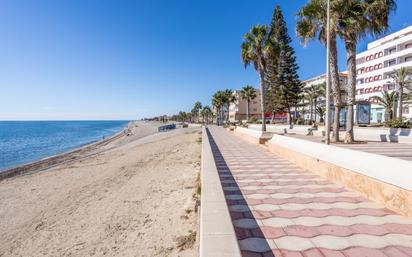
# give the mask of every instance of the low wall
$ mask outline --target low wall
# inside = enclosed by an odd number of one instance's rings
[[[227,205],[215,162],[210,144],[207,128],[203,127],[202,132],[202,147],[201,170],[201,200],[200,223],[200,234],[199,257],[241,257],[241,254]]]
[[[258,144],[260,143],[260,139],[262,136],[262,131],[251,129],[246,128],[237,126],[234,130],[235,134],[236,135],[241,137],[249,142],[256,144]]]
[[[380,128],[364,127],[355,127],[354,130],[355,139],[358,140],[371,141],[390,142],[394,142],[412,144],[412,133],[411,129]],[[305,135],[307,134],[308,130],[311,126],[303,125],[294,125],[293,129],[289,129],[289,125],[275,124],[276,125],[268,124],[267,127],[267,131],[277,133],[283,133],[284,129],[287,129],[288,133],[293,133]],[[318,130],[314,131],[314,136],[322,136],[322,131],[324,131],[324,126],[319,126]],[[262,126],[258,124],[249,124],[249,128],[255,130],[259,130]],[[340,137],[344,138],[345,131],[340,131]]]
[[[406,216],[412,216],[412,162],[380,155],[338,147],[290,137],[278,135],[274,135],[266,144],[272,152],[302,167],[326,178],[336,183],[356,191],[360,193],[364,196],[372,200],[383,204],[388,208]]]

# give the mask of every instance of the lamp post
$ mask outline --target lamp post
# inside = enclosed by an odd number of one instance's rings
[[[327,18],[326,39],[326,53],[327,51],[326,58],[326,105],[325,124],[325,131],[326,135],[325,142],[326,144],[330,144],[330,0],[327,0]],[[337,118],[336,116],[335,119]]]

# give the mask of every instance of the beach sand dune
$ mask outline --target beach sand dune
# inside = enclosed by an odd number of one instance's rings
[[[200,128],[180,129],[165,133],[159,133],[136,139],[131,136],[124,136],[100,147],[101,152],[94,149],[93,155],[70,162],[66,162],[40,172],[10,178],[0,181],[0,256],[149,256],[196,256],[196,245],[182,251],[177,248],[177,237],[186,235],[197,229],[197,214],[193,212],[195,203],[192,196],[195,191],[196,178],[200,168],[200,158],[201,146],[198,140],[200,136]]]

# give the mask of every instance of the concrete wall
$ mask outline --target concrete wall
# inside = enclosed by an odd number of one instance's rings
[[[200,234],[199,257],[241,257],[241,253],[239,247],[223,191],[208,136],[207,129],[203,126],[202,133],[202,148],[201,171],[201,200],[200,223]]]
[[[329,179],[350,189],[357,191],[367,198],[384,204],[386,207],[406,216],[412,216],[412,181],[411,177],[412,167],[412,162],[380,155],[338,147],[295,138],[287,137],[280,135],[273,135],[272,139],[266,143],[270,150],[280,156],[289,160],[304,168]]]
[[[237,126],[234,131],[236,136],[238,136],[247,141],[254,144],[261,144],[262,142],[262,138],[263,132],[259,130],[250,129]]]

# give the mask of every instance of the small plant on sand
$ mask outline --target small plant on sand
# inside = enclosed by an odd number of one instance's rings
[[[197,214],[198,208],[200,205],[201,186],[201,182],[200,173],[198,173],[197,176],[196,180],[195,191],[192,196],[192,197],[195,202],[195,208],[194,210]]]
[[[189,230],[189,234],[184,236],[180,236],[175,239],[176,245],[179,250],[180,251],[181,251],[192,248],[194,245],[196,241],[196,232],[191,230]]]
[[[193,210],[189,208],[188,207],[185,211],[186,214],[190,214]]]
[[[202,137],[199,137],[196,142],[200,144],[201,142],[202,144]]]

